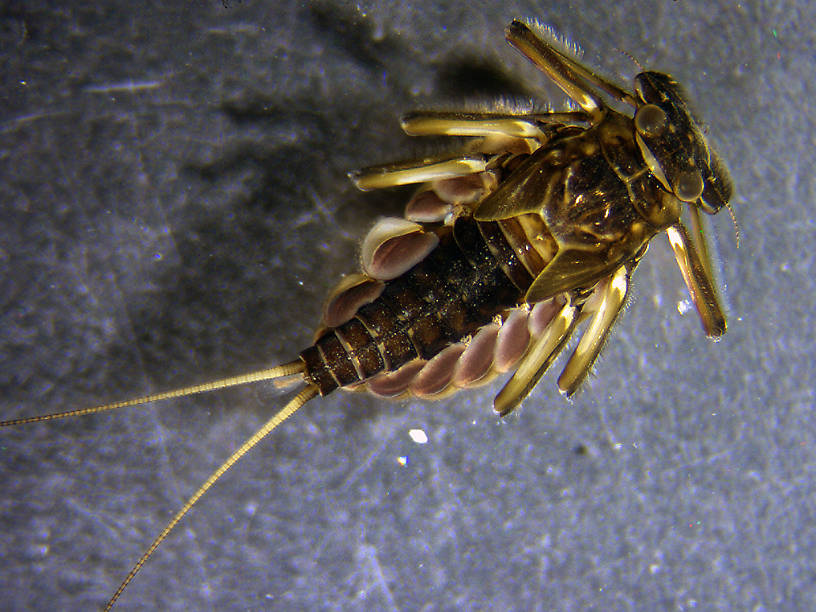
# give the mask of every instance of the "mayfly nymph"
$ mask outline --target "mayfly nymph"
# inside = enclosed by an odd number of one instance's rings
[[[707,144],[701,126],[688,107],[680,86],[669,75],[645,70],[635,77],[632,91],[618,87],[578,61],[546,30],[514,20],[506,30],[507,40],[565,92],[577,107],[566,112],[414,112],[401,119],[407,134],[469,137],[465,149],[454,154],[366,168],[350,175],[359,189],[370,190],[409,184],[419,185],[400,219],[383,219],[369,232],[362,245],[362,272],[344,278],[329,295],[315,339],[294,361],[265,370],[90,408],[0,422],[3,427],[92,413],[282,377],[302,387],[291,400],[235,452],[195,492],[151,544],[107,604],[112,607],[134,576],[191,507],[240,457],[312,398],[343,388],[392,397],[438,398],[488,381],[504,372],[513,372],[493,402],[500,415],[508,414],[527,396],[582,322],[583,332],[558,379],[559,390],[570,396],[587,376],[625,302],[633,273],[653,237],[665,231],[707,336],[717,339],[727,328],[718,300],[702,229],[701,213],[714,214],[729,203],[732,187],[726,171]],[[687,230],[680,217],[689,215],[693,231]],[[632,108],[629,115],[612,106]]]

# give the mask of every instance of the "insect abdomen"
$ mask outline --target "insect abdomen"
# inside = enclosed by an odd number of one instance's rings
[[[441,229],[439,245],[423,260],[401,276],[387,283],[378,299],[360,307],[350,320],[327,331],[310,347],[299,355],[306,365],[307,377],[324,395],[339,387],[355,385],[381,372],[393,372],[415,359],[429,360],[445,348],[470,336],[500,313],[520,304],[533,279],[531,272],[524,266],[497,222],[477,222],[467,215],[457,219],[453,227]]]

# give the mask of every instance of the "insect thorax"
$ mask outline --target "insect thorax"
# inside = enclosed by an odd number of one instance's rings
[[[477,208],[476,219],[505,222],[511,219],[521,221],[529,243],[545,263],[534,272],[535,281],[526,296],[528,301],[536,302],[566,291],[589,288],[638,252],[659,231],[677,221],[681,203],[664,189],[643,160],[634,137],[632,119],[609,109],[603,120],[596,126],[586,129],[575,126],[565,126],[545,145],[534,152],[507,177],[502,185]],[[522,249],[515,248],[526,264],[533,258]]]

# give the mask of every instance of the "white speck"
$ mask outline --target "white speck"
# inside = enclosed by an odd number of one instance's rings
[[[686,299],[678,301],[677,306],[678,311],[681,315],[685,315],[691,308],[691,304],[689,300]]]
[[[623,444],[621,443],[614,443],[612,446],[613,449],[617,451],[622,449]]]
[[[421,444],[425,444],[428,442],[428,438],[426,434],[423,430],[419,429],[409,429],[409,435],[414,443]]]
[[[660,565],[656,563],[653,563],[649,565],[649,572],[653,575],[659,572],[660,568]]]
[[[407,465],[408,461],[408,460],[407,456],[401,456],[397,457],[397,462],[403,467]]]
[[[257,504],[255,503],[248,503],[245,507],[245,511],[247,515],[252,516],[256,513],[257,509]]]

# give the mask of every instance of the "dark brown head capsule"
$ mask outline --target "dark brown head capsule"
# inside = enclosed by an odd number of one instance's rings
[[[653,173],[668,191],[672,192],[681,201],[695,204],[708,214],[714,214],[729,201],[732,193],[731,182],[727,172],[707,144],[700,125],[693,116],[680,85],[668,75],[657,72],[642,72],[635,79],[635,89],[640,105],[634,116],[637,141],[644,159]]]

